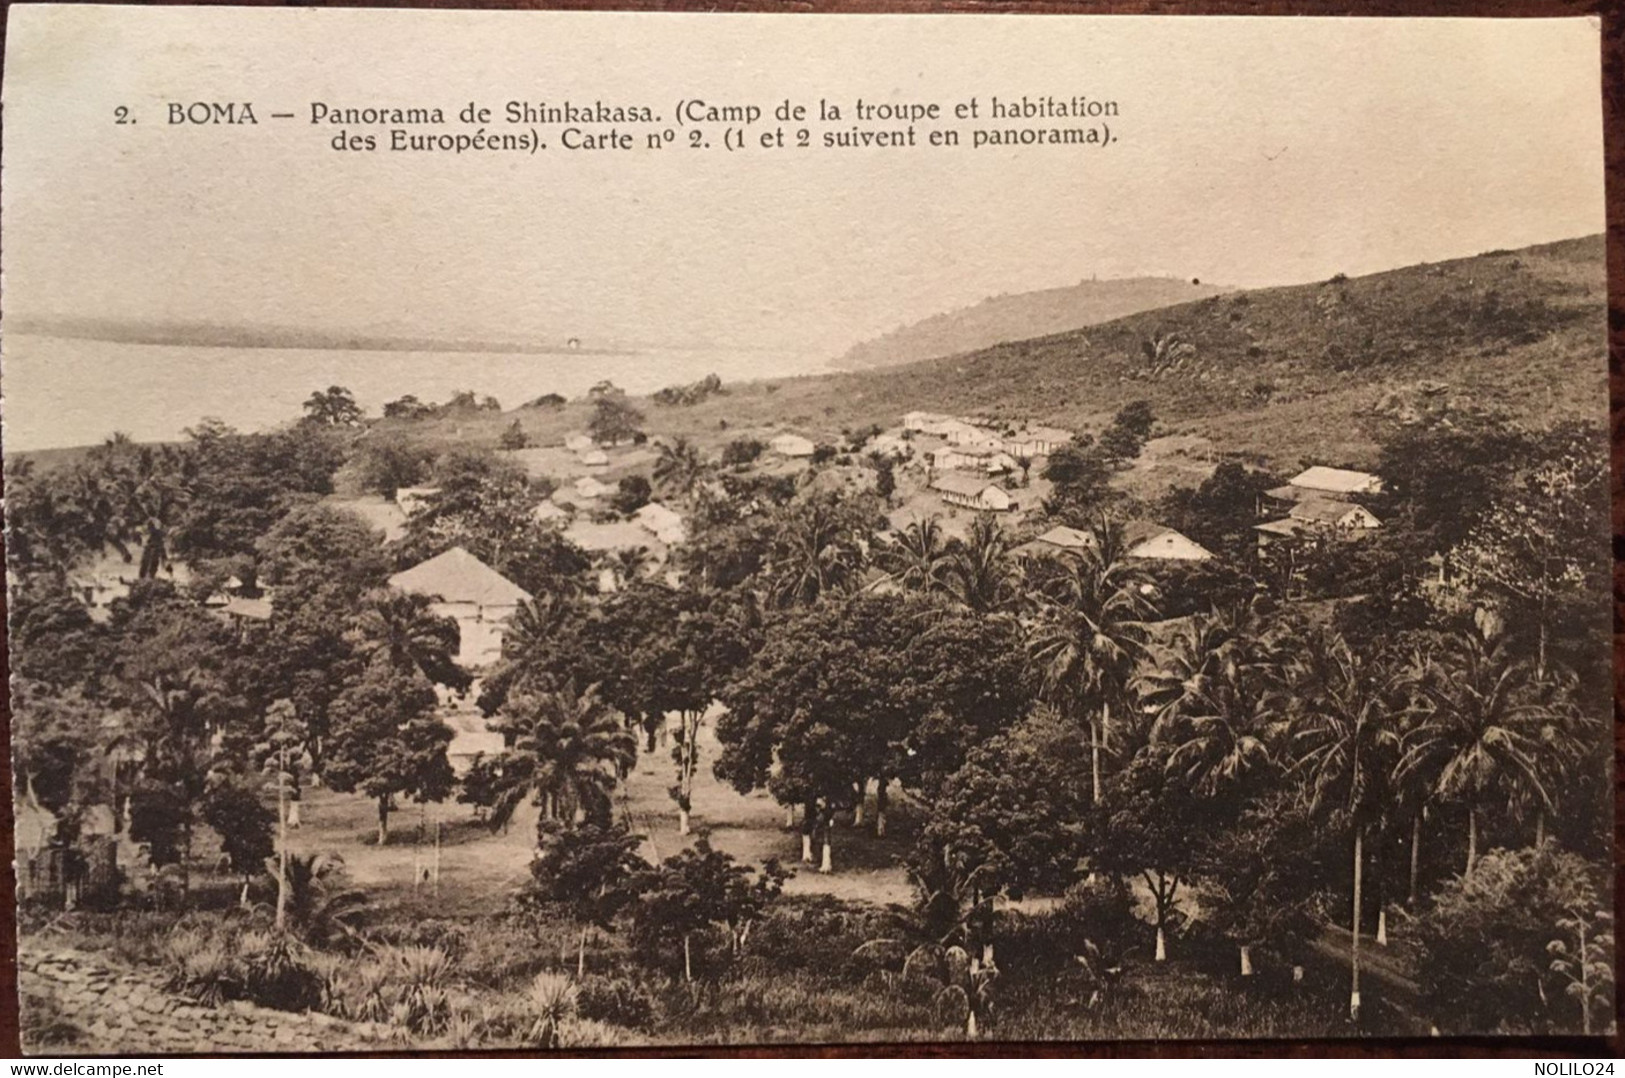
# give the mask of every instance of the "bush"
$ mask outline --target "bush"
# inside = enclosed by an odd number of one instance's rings
[[[577,998],[577,1009],[582,1018],[634,1029],[647,1030],[653,1026],[655,1015],[655,995],[640,982],[624,977],[590,976],[579,983]]]
[[[1549,842],[1544,846],[1516,851],[1494,850],[1484,855],[1469,874],[1445,882],[1417,926],[1423,953],[1418,967],[1423,999],[1442,1030],[1463,1033],[1579,1033],[1582,1026],[1582,1004],[1569,990],[1554,958],[1554,944],[1577,949],[1576,917],[1589,924],[1588,953],[1599,944],[1599,924],[1606,925],[1610,915],[1599,896],[1608,893],[1605,871]],[[1609,934],[1606,967],[1612,964],[1611,925],[1602,930]],[[1589,999],[1584,1005],[1609,1002],[1604,986],[1601,1000]]]

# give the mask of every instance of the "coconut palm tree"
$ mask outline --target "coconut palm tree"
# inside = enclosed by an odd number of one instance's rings
[[[346,637],[360,656],[370,661],[382,662],[401,672],[419,671],[431,681],[461,690],[471,684],[471,676],[457,664],[456,658],[460,647],[460,635],[456,620],[435,614],[429,597],[386,588],[374,590],[365,596]]]
[[[619,716],[600,699],[596,684],[578,695],[571,686],[562,691],[510,696],[504,707],[503,731],[512,737],[511,747],[494,761],[496,795],[488,818],[493,830],[504,826],[527,796],[540,797],[547,817],[569,821],[579,810],[587,819],[608,821],[613,788],[636,762],[636,737],[625,727]]]
[[[990,613],[1010,606],[1019,594],[1017,569],[1010,555],[1008,537],[1000,524],[989,516],[979,515],[973,523],[966,539],[949,544],[945,567],[949,590],[961,602],[977,613]]]
[[[1276,763],[1276,749],[1287,727],[1289,696],[1261,673],[1251,673],[1245,667],[1231,666],[1203,679],[1198,690],[1183,697],[1174,711],[1158,717],[1158,733],[1171,747],[1164,766],[1201,797],[1215,797],[1236,786],[1251,775],[1269,770]]]
[[[1528,661],[1515,657],[1501,640],[1467,632],[1454,635],[1431,663],[1421,684],[1423,716],[1407,740],[1396,771],[1405,781],[1425,784],[1438,799],[1466,804],[1468,816],[1467,873],[1471,873],[1478,858],[1480,813],[1498,805],[1511,809],[1526,807],[1549,813],[1564,764],[1576,755],[1574,725],[1564,710],[1552,704]]]
[[[680,435],[670,444],[662,443],[659,447],[659,456],[652,469],[652,475],[655,485],[662,490],[683,498],[690,496],[706,475],[707,467],[697,447]]]
[[[1244,684],[1257,691],[1278,690],[1286,661],[1280,632],[1261,617],[1252,602],[1192,617],[1167,645],[1147,647],[1152,661],[1133,682],[1143,706],[1155,716],[1151,736],[1154,741],[1163,736],[1165,727],[1192,710],[1213,706],[1209,698],[1215,683],[1230,682],[1238,692]]]
[[[932,594],[945,592],[948,588],[948,546],[938,517],[934,515],[928,518],[916,518],[906,528],[894,533],[894,541],[884,552],[883,564],[897,584],[905,589]]]
[[[776,605],[787,606],[813,602],[831,591],[844,590],[856,583],[862,566],[862,554],[852,535],[851,521],[840,505],[830,499],[819,498],[786,506],[775,540],[769,587],[770,594]]]
[[[1102,789],[1101,752],[1109,743],[1112,704],[1124,701],[1137,660],[1144,651],[1148,634],[1143,620],[1153,612],[1142,575],[1119,558],[1121,547],[1114,530],[1103,525],[1097,528],[1095,546],[1065,558],[1059,571],[1050,582],[1029,640],[1029,657],[1041,674],[1043,694],[1050,703],[1066,712],[1089,711],[1093,802],[1100,803]]]
[[[1311,813],[1324,813],[1330,821],[1347,822],[1351,832],[1353,873],[1350,1015],[1357,1020],[1360,1008],[1360,939],[1365,836],[1373,825],[1380,823],[1391,794],[1390,781],[1399,752],[1399,733],[1392,706],[1392,685],[1385,672],[1362,660],[1339,634],[1329,633],[1306,641],[1292,679],[1299,710],[1290,739],[1295,758],[1292,766],[1305,777]]]

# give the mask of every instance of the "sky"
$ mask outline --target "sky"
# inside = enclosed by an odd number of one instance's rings
[[[840,352],[854,342],[988,296],[1115,276],[1156,274],[1243,286],[1295,283],[1600,232],[1604,214],[1597,22],[1593,20],[1496,20],[658,15],[298,9],[21,8],[7,32],[3,269],[7,319],[67,318],[264,325],[419,336],[640,341]],[[960,100],[1073,93],[1118,103],[1113,146],[893,151],[687,151],[469,156],[339,153],[326,148],[335,130],[309,123],[309,104],[500,107],[506,100],[647,103],[668,119],[679,97],[737,103]],[[259,127],[189,127],[164,124],[166,101],[254,101]],[[119,105],[133,109],[136,125],[112,123]]]

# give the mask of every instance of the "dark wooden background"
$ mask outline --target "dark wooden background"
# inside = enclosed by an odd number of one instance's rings
[[[1589,15],[1602,21],[1602,100],[1605,131],[1608,289],[1608,345],[1611,404],[1614,578],[1616,914],[1625,912],[1625,874],[1619,870],[1625,830],[1625,782],[1625,562],[1625,283],[1625,43],[1625,0],[1172,0],[690,0],[557,0],[553,2],[494,2],[490,0],[426,0],[282,3],[263,0],[234,0],[235,6],[445,8],[501,10],[597,10],[694,12],[721,19],[738,12],[794,13],[809,18],[835,13],[1124,14],[1395,17],[1406,16],[1528,18]],[[836,1046],[801,1045],[756,1048],[615,1050],[587,1054],[603,1056],[890,1057],[1272,1057],[1500,1057],[1593,1058],[1617,1056],[1624,1040],[1615,1038],[1460,1038],[1402,1039],[1373,1038],[1307,1041],[1009,1042]],[[0,863],[0,1054],[19,1055],[14,873],[8,855]],[[12,850],[11,770],[0,767],[0,852]],[[8,763],[10,725],[9,698],[0,694]],[[1625,1014],[1623,992],[1616,1000],[1616,1020]],[[0,666],[10,678],[5,655],[0,653]],[[481,1053],[430,1053],[478,1057]],[[0,250],[4,244],[4,226],[0,220]]]

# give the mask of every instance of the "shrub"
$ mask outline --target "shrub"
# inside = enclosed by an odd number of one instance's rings
[[[582,1018],[634,1029],[649,1029],[653,1026],[655,1015],[655,996],[640,982],[624,977],[591,976],[578,984],[577,1007]]]

